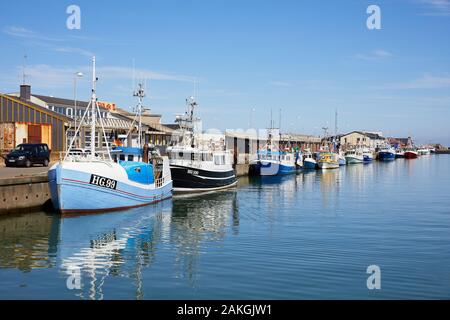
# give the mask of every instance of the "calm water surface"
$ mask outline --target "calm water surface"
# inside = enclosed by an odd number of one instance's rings
[[[450,156],[441,155],[392,162],[350,166],[327,172],[312,172],[272,179],[242,179],[237,189],[191,197],[178,197],[153,206],[119,213],[65,217],[41,213],[0,218],[0,299],[225,299],[330,299],[343,298],[372,299],[427,298],[450,299]],[[374,264],[381,268],[381,290],[369,291],[366,285],[368,266]],[[80,289],[68,289],[77,284],[68,274],[80,275]]]

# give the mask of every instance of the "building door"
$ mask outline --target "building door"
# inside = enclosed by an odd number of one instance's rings
[[[28,125],[28,142],[31,143],[41,143],[42,137],[41,126],[39,125]]]
[[[15,128],[13,123],[1,123],[0,126],[0,150],[10,150],[14,148],[15,146]]]

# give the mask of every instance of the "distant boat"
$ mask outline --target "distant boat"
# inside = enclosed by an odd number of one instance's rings
[[[364,163],[368,163],[372,162],[374,158],[373,153],[369,148],[365,148],[362,150],[363,154],[363,161]]]
[[[418,154],[421,155],[430,155],[431,153],[430,149],[426,148],[421,148],[417,150]]]
[[[418,158],[418,153],[415,149],[411,148],[406,150],[405,149],[404,155],[406,159],[414,159]]]
[[[363,153],[361,149],[350,149],[352,150],[348,150],[345,155],[347,165],[348,164],[354,164],[363,163],[364,159]]]
[[[315,170],[317,167],[317,162],[313,157],[311,152],[309,149],[305,149],[305,150],[303,153],[303,169],[310,170]]]
[[[403,150],[400,149],[396,150],[395,155],[395,157],[396,159],[401,158],[405,158],[405,152]]]
[[[249,171],[250,175],[257,176],[271,176],[288,174],[296,172],[296,163],[294,154],[287,152],[283,152],[268,150],[259,150],[258,153],[258,159],[251,161]]]
[[[332,169],[339,168],[339,157],[337,153],[328,152],[324,152],[320,154],[319,159],[317,163],[320,169]]]
[[[378,160],[383,161],[388,161],[395,160],[395,151],[392,147],[388,146],[384,146],[386,147],[382,147],[378,153]]]

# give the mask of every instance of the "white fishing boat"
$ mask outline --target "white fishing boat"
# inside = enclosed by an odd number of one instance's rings
[[[346,151],[345,156],[347,164],[354,164],[363,163],[364,161],[364,157],[362,149],[356,148],[358,149],[351,149]]]
[[[426,147],[421,147],[423,148],[419,148],[417,151],[418,155],[424,156],[425,155],[430,155],[431,153],[430,149]]]
[[[142,100],[144,96],[142,86],[137,94],[139,98],[138,112],[139,120],[139,148],[116,150],[114,158],[107,142],[106,147],[106,153],[102,154],[96,147],[96,131],[97,115],[100,111],[97,103],[96,88],[97,81],[94,56],[93,60],[92,87],[91,99],[74,136],[76,137],[83,122],[90,114],[91,131],[90,152],[83,157],[71,155],[71,150],[74,144],[73,138],[63,160],[55,164],[48,172],[49,184],[53,206],[58,211],[63,213],[108,211],[119,210],[148,205],[155,202],[163,200],[172,196],[172,181],[169,166],[169,161],[167,157],[161,157],[154,153],[147,152],[147,148],[143,148],[141,144],[141,123],[140,118],[142,111]],[[99,116],[99,121],[105,141],[107,140],[102,120]],[[120,153],[126,153],[129,161],[121,160]]]

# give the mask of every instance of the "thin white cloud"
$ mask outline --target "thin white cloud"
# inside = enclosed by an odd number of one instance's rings
[[[423,15],[438,16],[450,16],[450,0],[419,0],[422,4],[426,5],[431,11],[426,11],[428,12],[423,13]]]
[[[192,82],[195,82],[195,77],[190,76],[173,74],[157,72],[145,69],[139,69],[133,70],[133,68],[116,66],[106,66],[104,67],[100,67],[96,70],[98,70],[99,77],[102,77],[106,79],[133,79],[134,76],[137,79],[166,80],[169,81]]]
[[[375,50],[367,54],[363,54],[359,53],[355,55],[356,58],[362,60],[370,61],[374,61],[381,60],[393,57],[393,54],[387,51],[383,50]]]
[[[391,89],[399,89],[403,90],[414,89],[435,89],[450,88],[450,75],[440,76],[432,75],[428,74],[424,74],[421,78],[415,79],[411,81],[403,83],[389,85],[388,88]]]
[[[53,51],[64,53],[73,53],[82,55],[87,57],[91,57],[95,55],[95,54],[91,52],[80,48],[66,47],[58,47],[53,49],[55,50]]]
[[[293,86],[292,83],[281,81],[271,81],[270,80],[269,85],[281,87],[291,87]]]
[[[92,74],[89,66],[79,67],[52,66],[45,64],[39,64],[37,65],[31,65],[27,66],[25,72],[29,83],[35,88],[43,89],[54,88],[66,88],[72,86],[74,74],[80,72],[86,74],[85,79],[89,79],[88,75]],[[145,69],[137,69],[133,72],[132,68],[112,66],[101,66],[97,68],[97,74],[100,81],[116,81],[124,83],[130,83],[135,73],[137,80],[144,79],[165,81],[194,82],[194,77],[183,75],[165,73],[157,72]],[[15,69],[9,72],[10,76],[4,76],[0,78],[0,81],[6,84],[17,82],[22,71],[22,66],[17,66]],[[8,75],[8,72],[3,73]]]
[[[54,38],[42,35],[34,31],[27,29],[23,27],[12,26],[8,26],[2,29],[3,33],[9,36],[26,41],[28,46],[36,47],[36,46],[44,48],[48,50],[63,53],[78,54],[84,56],[93,56],[93,53],[87,50],[80,48],[61,45],[65,42],[67,42],[67,39]],[[69,39],[75,39],[74,36],[70,36]],[[80,36],[78,40],[83,40]]]
[[[23,27],[15,26],[7,26],[2,29],[3,33],[12,37],[33,40],[40,40],[45,41],[56,42],[65,41],[62,39],[49,37],[45,36]]]

